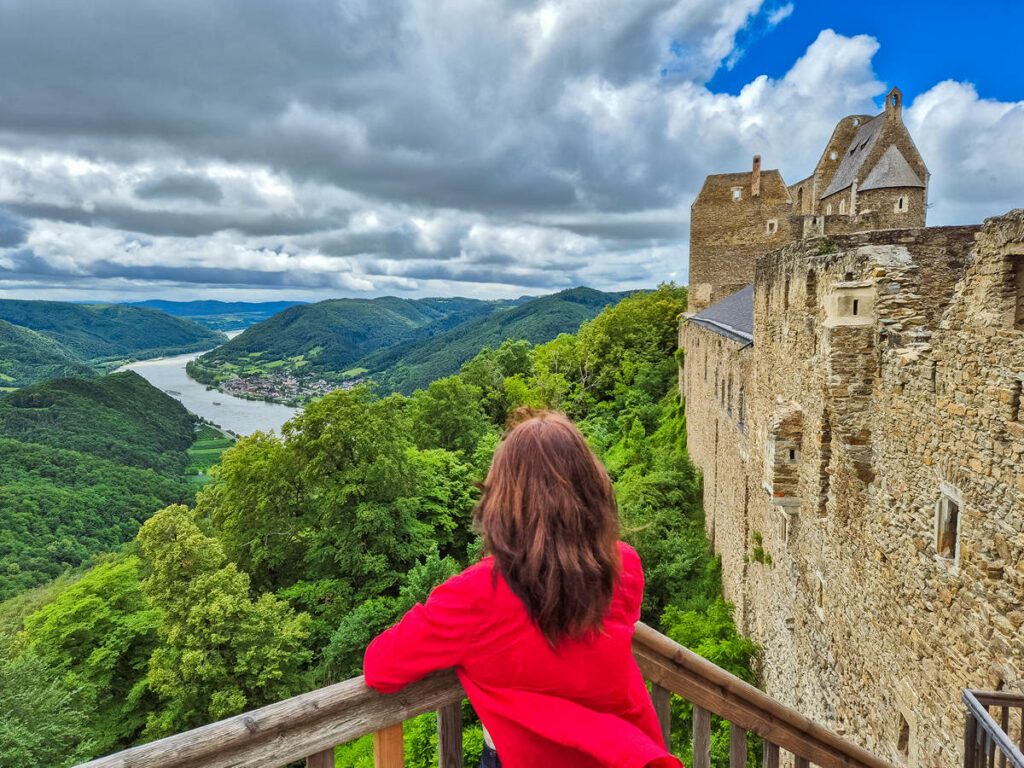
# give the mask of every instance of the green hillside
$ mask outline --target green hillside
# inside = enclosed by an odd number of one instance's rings
[[[194,435],[193,416],[175,399],[155,388],[135,372],[125,372],[92,379],[71,378],[57,379],[18,390],[0,398],[0,437],[80,452],[128,466],[153,469],[168,475],[182,475],[186,464],[185,452],[189,447]]]
[[[83,362],[95,365],[108,362],[198,351],[212,347],[224,340],[223,334],[204,327],[190,320],[174,317],[154,309],[110,304],[80,304],[44,301],[16,300],[0,300],[0,320],[33,330],[62,345]]]
[[[238,374],[265,373],[281,367],[327,374],[341,375],[361,358],[377,350],[397,344],[427,338],[468,320],[488,314],[510,303],[460,298],[411,300],[391,297],[373,299],[335,299],[308,305],[293,306],[250,328],[212,352],[202,356],[189,367],[190,374],[199,381],[209,383]]]
[[[144,521],[164,505],[188,501],[194,491],[180,479],[98,458],[78,452],[0,438],[0,601],[49,580],[86,561],[94,555],[111,550],[133,538]]]
[[[382,391],[395,391],[407,394],[424,387],[439,378],[457,373],[461,365],[472,358],[485,346],[496,347],[506,339],[525,340],[535,344],[550,341],[562,333],[574,333],[584,321],[597,316],[605,306],[616,303],[627,294],[601,292],[590,288],[580,287],[535,299],[464,323],[424,341],[403,344],[371,354],[359,361],[356,366],[367,370]]]
[[[29,329],[0,320],[0,392],[25,386],[51,378],[70,376],[89,376],[94,372],[71,351],[52,339]]]

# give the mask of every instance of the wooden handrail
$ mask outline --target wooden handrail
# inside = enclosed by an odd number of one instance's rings
[[[372,733],[392,757],[379,765],[401,765],[401,723],[418,715],[440,710],[439,723],[442,766],[459,765],[452,756],[461,752],[460,703],[466,694],[452,669],[433,674],[395,694],[385,696],[367,687],[362,676],[86,763],[77,768],[268,768],[307,758],[309,766],[333,766],[333,747]],[[894,768],[887,763],[810,720],[644,624],[637,623],[632,649],[644,676],[654,684],[653,699],[667,742],[669,691],[692,702],[701,728],[695,741],[705,753],[710,746],[707,737],[711,713],[731,722],[733,762],[740,767],[748,730],[766,739],[766,766],[777,765],[779,746],[795,754],[798,767],[810,761],[825,768]],[[707,765],[695,749],[694,768]]]
[[[998,751],[1001,768],[1008,764],[1014,768],[1024,768],[1024,696],[1005,692],[991,692],[964,690],[961,697],[966,707],[964,759],[965,768],[977,768],[983,765],[992,766]],[[1021,728],[1020,747],[1014,744],[1008,730],[1010,707],[1021,707]],[[997,723],[988,710],[990,706],[1002,707],[1001,723]]]

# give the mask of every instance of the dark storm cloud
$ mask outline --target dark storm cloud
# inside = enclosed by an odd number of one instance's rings
[[[136,196],[143,199],[194,199],[213,204],[220,202],[223,198],[223,192],[217,183],[207,178],[191,174],[175,174],[164,177],[151,179],[136,186],[135,191]]]
[[[9,211],[0,207],[0,248],[12,248],[20,246],[25,242],[28,232],[27,228],[22,220]]]

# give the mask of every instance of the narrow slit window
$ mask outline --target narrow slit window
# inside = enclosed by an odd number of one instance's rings
[[[732,196],[733,200],[741,200],[741,188],[734,188],[732,191]]]
[[[905,756],[909,754],[910,726],[905,716],[901,713],[898,718],[898,729],[897,748],[899,752]]]
[[[1012,256],[1013,260],[1012,265],[1013,269],[1014,295],[1014,328],[1018,330],[1024,330],[1024,254]]]
[[[857,316],[859,312],[859,299],[854,299],[852,303],[852,315]]]
[[[839,206],[839,213],[844,215],[846,211],[846,207],[845,200],[841,200]]]
[[[949,495],[944,493],[938,504],[936,531],[936,549],[938,556],[944,559],[956,561],[958,552],[958,534],[960,506],[958,501]]]
[[[1024,381],[1019,378],[1014,381],[1012,386],[1010,403],[1012,420],[1017,421],[1024,421],[1024,410],[1022,410],[1022,389],[1024,389]]]

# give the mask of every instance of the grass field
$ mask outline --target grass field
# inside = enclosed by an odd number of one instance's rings
[[[196,439],[188,450],[189,463],[186,469],[186,476],[189,482],[198,485],[204,485],[212,479],[209,473],[210,469],[218,464],[224,451],[234,444],[234,440],[226,436],[219,430],[211,426],[204,424],[197,433]]]

